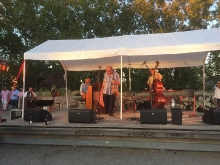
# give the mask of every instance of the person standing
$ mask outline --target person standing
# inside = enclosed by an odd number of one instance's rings
[[[9,103],[12,107],[12,109],[14,109],[18,108],[18,94],[19,92],[16,88],[16,86],[12,86],[11,89],[10,95],[10,99]]]
[[[3,106],[2,110],[5,111],[7,108],[8,103],[10,96],[10,91],[6,89],[8,88],[4,87],[0,94],[2,105]]]
[[[215,88],[214,95],[214,101],[219,109],[220,105],[220,81],[217,81],[217,84]]]
[[[114,116],[113,113],[114,107],[115,105],[116,95],[118,95],[118,85],[120,85],[120,78],[119,74],[115,71],[113,70],[112,66],[107,66],[106,68],[106,72],[104,74],[103,84],[101,90],[103,93],[103,97],[104,105],[106,112],[106,114],[109,114],[109,116]]]
[[[162,79],[162,75],[154,68],[152,68],[149,70],[150,76],[148,78],[147,84],[149,87],[149,93],[151,104],[152,107],[155,108],[154,105],[155,107],[154,98],[154,93],[153,89],[154,85],[154,81],[155,79],[159,81],[163,80]]]
[[[21,88],[19,89],[18,98],[18,108],[22,108],[22,105],[21,107],[22,103],[23,92],[23,88]]]

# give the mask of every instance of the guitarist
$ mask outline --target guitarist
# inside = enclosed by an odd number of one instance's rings
[[[115,104],[116,97],[118,94],[118,85],[120,85],[120,78],[119,74],[115,71],[113,70],[112,66],[107,66],[106,68],[106,72],[104,73],[104,77],[103,84],[101,90],[103,92],[103,96],[104,106],[106,110],[106,114],[109,114],[109,116],[114,116],[113,113],[114,108]]]

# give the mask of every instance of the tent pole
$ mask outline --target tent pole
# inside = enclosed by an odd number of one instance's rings
[[[131,90],[131,75],[130,68],[131,70],[130,66],[131,64],[129,62],[129,90]]]
[[[205,61],[203,64],[203,104],[205,107]]]
[[[122,119],[122,85],[123,87],[122,82],[122,54],[121,56],[121,68],[120,81],[121,86],[120,91],[120,106],[121,104],[120,109],[120,119]]]
[[[210,53],[211,52],[208,52],[205,59],[203,63],[203,106],[205,106],[205,98],[206,100],[205,95],[205,62]]]
[[[64,77],[66,84],[66,88],[65,86],[66,90],[66,105],[68,109],[68,95],[67,84],[68,86],[67,81],[67,72],[65,68],[65,73]]]
[[[22,120],[24,117],[24,96],[25,86],[25,82],[26,68],[26,60],[24,60],[23,67],[23,92],[22,99],[23,97],[22,102]]]

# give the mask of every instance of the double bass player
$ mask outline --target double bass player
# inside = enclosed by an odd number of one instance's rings
[[[155,84],[153,83],[157,82],[161,82],[162,84],[161,79],[162,81],[162,75],[157,71],[156,67],[159,65],[159,61],[156,66],[155,67],[155,68],[151,68],[149,71],[150,75],[148,79],[147,83],[149,87],[149,90],[150,100],[153,108],[158,108],[156,107],[155,106],[155,99],[154,101],[155,97],[155,91],[154,87],[156,86],[154,86]]]

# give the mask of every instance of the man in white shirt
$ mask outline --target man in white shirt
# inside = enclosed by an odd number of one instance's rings
[[[33,93],[33,88],[31,87],[30,86],[29,90],[24,93],[24,97],[28,97],[26,98],[31,97],[36,97],[36,93],[34,91]]]
[[[103,93],[103,97],[104,105],[106,110],[106,114],[109,114],[109,116],[114,116],[113,113],[116,97],[118,94],[118,85],[120,85],[120,78],[119,74],[115,71],[113,70],[112,66],[107,66],[106,69],[106,73],[105,71],[104,76],[103,85],[101,90]]]
[[[214,92],[214,102],[218,105],[216,106],[220,107],[220,81],[217,81],[217,85]]]
[[[30,86],[29,90],[24,93],[24,96],[26,99],[27,100],[26,105],[27,108],[32,108],[36,107],[36,94],[37,93],[33,92],[33,88],[31,87]]]

